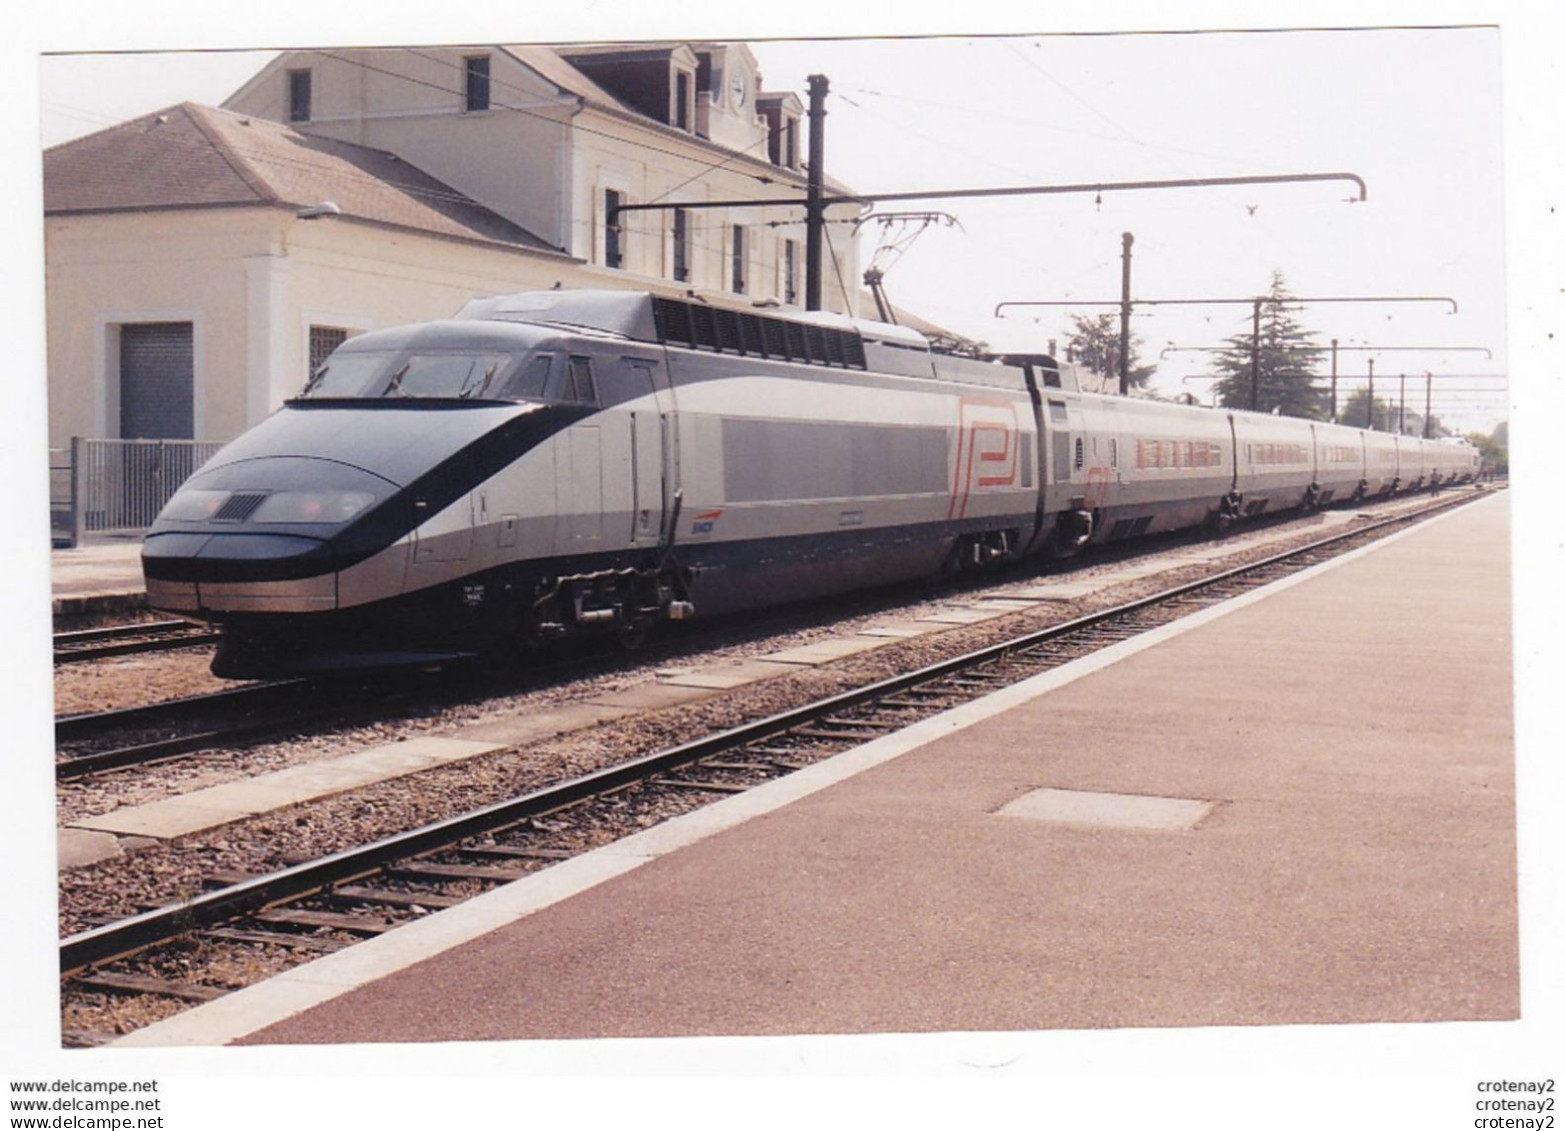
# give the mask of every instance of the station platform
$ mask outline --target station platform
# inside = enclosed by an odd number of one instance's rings
[[[1507,495],[1499,494],[1323,565],[572,861],[120,1039],[127,1046],[949,1032],[1516,1019],[1520,1012]]]
[[[140,562],[141,538],[101,539],[77,547],[51,550],[50,573],[53,613],[55,617],[117,614],[143,611],[146,607],[145,585]]]

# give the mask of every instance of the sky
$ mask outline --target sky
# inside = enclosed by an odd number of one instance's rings
[[[531,1099],[572,1102],[586,1073],[604,1110],[631,1112],[684,1100],[699,1077],[707,1113],[736,1110],[761,1127],[816,1110],[797,1096],[829,1097],[837,1113],[943,1113],[1021,1102],[1030,1127],[1061,1111],[1092,1120],[1137,1111],[1152,1126],[1238,1127],[1247,1113],[1278,1127],[1303,1127],[1289,1098],[1307,1089],[1342,1098],[1338,1127],[1436,1125],[1402,1117],[1454,1079],[1448,1126],[1468,1126],[1470,1077],[1559,1071],[1535,1056],[1539,1032],[1560,1031],[1562,971],[1557,872],[1561,729],[1553,715],[1562,620],[1553,581],[1564,566],[1547,462],[1560,406],[1560,145],[1564,135],[1557,30],[1545,4],[1422,0],[1416,3],[1069,3],[971,11],[911,0],[896,9],[808,2],[746,9],[689,0],[652,8],[614,0],[590,0],[548,15],[459,0],[434,5],[328,6],[285,0],[239,9],[175,2],[28,6],[12,15],[6,50],[3,186],[14,217],[2,227],[13,392],[0,459],[18,498],[45,493],[39,149],[180,100],[218,105],[266,59],[247,50],[330,44],[473,43],[648,38],[854,37],[754,44],[768,88],[803,90],[809,73],[831,79],[826,162],[831,175],[864,192],[1329,172],[1363,176],[1367,201],[1338,183],[940,202],[895,208],[944,209],[961,226],[926,230],[887,268],[886,289],[896,304],[1001,349],[1039,349],[1066,336],[1071,310],[1045,306],[993,317],[999,302],[1118,300],[1122,232],[1133,233],[1132,294],[1141,299],[1255,296],[1281,271],[1294,295],[1452,297],[1443,303],[1318,303],[1295,314],[1323,343],[1479,347],[1493,354],[1388,352],[1376,362],[1377,379],[1434,373],[1440,389],[1500,385],[1455,374],[1506,374],[1506,394],[1449,394],[1435,412],[1464,428],[1511,421],[1523,897],[1524,1005],[1530,1026],[1359,1026],[1162,1035],[1129,1033],[834,1042],[709,1042],[417,1051],[354,1059],[349,1051],[127,1057],[114,1071],[167,1074],[185,1090],[185,1117],[234,1086],[251,1102],[224,1110],[232,1128],[275,1124],[261,1081],[284,1076],[298,1095],[337,1096],[348,1114],[404,1079],[427,1083],[423,1101],[475,1087],[499,1100],[522,1073]],[[5,814],[14,837],[48,839],[50,815],[16,799],[47,795],[46,519],[37,507],[0,539],[13,641],[4,671],[14,750]],[[1200,351],[1248,327],[1248,306],[1140,308],[1132,324],[1163,391],[1205,393]],[[16,993],[0,1049],[34,1074],[105,1073],[105,1060],[53,1054],[48,977]],[[28,922],[47,967],[53,885],[23,869],[5,876],[4,907],[42,907]],[[1338,31],[1210,32],[1281,24]],[[1341,354],[1345,386],[1369,355]],[[810,1078],[808,1094],[779,1086],[775,1074]],[[417,1127],[387,1106],[379,1125]],[[879,232],[866,228],[865,262]]]
[[[1254,297],[1280,272],[1290,293],[1306,298],[1443,299],[1429,302],[1320,302],[1293,312],[1323,347],[1337,339],[1340,397],[1365,384],[1372,360],[1382,396],[1396,396],[1406,375],[1410,407],[1421,411],[1429,372],[1435,413],[1457,431],[1489,431],[1508,414],[1500,32],[1495,27],[1184,34],[957,36],[756,42],[754,48],[768,88],[804,91],[808,73],[830,79],[825,164],[831,175],[864,193],[1350,172],[1364,180],[1366,200],[1347,181],[916,202],[881,206],[877,213],[943,213],[940,221],[867,222],[859,236],[867,265],[881,242],[918,233],[900,252],[882,251],[887,295],[899,306],[999,349],[1026,351],[1064,343],[1078,317],[1113,313],[1121,292],[1122,233],[1133,235],[1131,295],[1142,301],[1131,322],[1144,362],[1158,365],[1157,391],[1208,396],[1211,348],[1249,330],[1249,305],[1165,305],[1157,300]],[[46,146],[182,100],[218,104],[261,67],[270,52],[49,55],[40,66],[41,140]],[[996,318],[996,305],[1032,301],[1083,304],[1008,308]]]

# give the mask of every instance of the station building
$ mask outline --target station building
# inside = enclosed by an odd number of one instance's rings
[[[225,442],[270,413],[346,337],[372,329],[451,315],[470,298],[529,289],[616,287],[708,296],[715,302],[802,306],[805,283],[803,209],[793,205],[696,208],[708,200],[799,200],[805,193],[803,105],[794,93],[765,91],[753,54],[743,44],[679,43],[628,46],[490,46],[291,51],[280,54],[218,108],[184,103],[52,148],[44,154],[50,448],[65,451],[73,437]],[[857,315],[858,252],[844,225],[828,223],[822,301],[824,309]],[[627,213],[611,226],[610,209],[638,202],[693,206]],[[840,204],[827,219],[852,218],[857,208]]]

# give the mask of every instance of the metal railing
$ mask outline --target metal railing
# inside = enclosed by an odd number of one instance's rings
[[[180,485],[220,448],[222,443],[187,440],[127,440],[72,437],[70,449],[52,449],[50,454],[51,522],[54,543],[71,546],[78,545],[88,536],[103,534],[131,534],[147,528]]]

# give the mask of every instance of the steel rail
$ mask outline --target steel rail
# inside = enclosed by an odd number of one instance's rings
[[[54,634],[54,664],[59,665],[141,653],[177,650],[211,644],[220,639],[220,633],[201,629],[184,621],[166,621],[132,625],[122,625]]]
[[[196,627],[189,622],[181,620],[163,620],[128,624],[120,624],[84,629],[55,632],[53,638],[56,646],[103,641],[137,633],[148,634],[170,632]]]
[[[558,784],[350,849],[69,936],[60,943],[61,975],[125,956],[188,931],[215,926],[281,904],[321,892],[333,885],[370,876],[395,861],[445,848],[473,836],[494,831],[750,743],[763,741],[818,719],[1063,637],[1295,559],[1484,497],[1477,493],[1381,520],[1191,582],[851,690]]]
[[[251,684],[202,695],[188,696],[156,703],[96,712],[59,716],[55,721],[56,743],[83,740],[117,729],[131,727],[168,725],[197,714],[204,709],[228,710],[249,700],[261,704],[286,692],[305,688],[312,682],[301,678]]]

